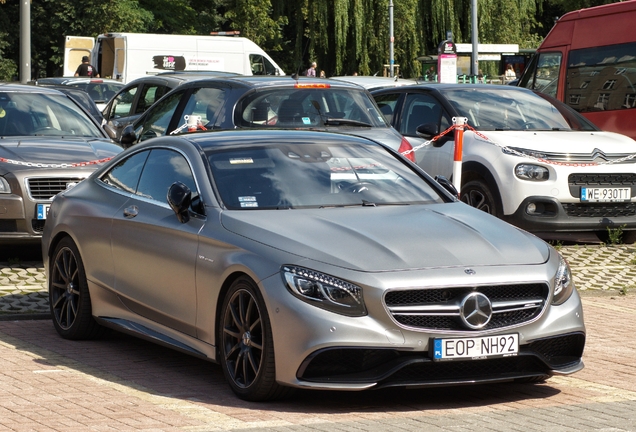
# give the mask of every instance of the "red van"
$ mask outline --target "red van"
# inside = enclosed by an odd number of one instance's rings
[[[618,132],[636,139],[636,0],[631,0],[570,12],[560,18],[541,44],[519,81],[519,86],[537,90],[555,97],[579,112],[603,130]]]

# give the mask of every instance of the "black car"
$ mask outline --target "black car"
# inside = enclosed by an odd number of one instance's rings
[[[103,115],[109,126],[113,128],[118,136],[126,125],[131,124],[155,102],[171,90],[190,80],[210,76],[237,76],[238,74],[226,72],[201,71],[203,72],[167,72],[155,75],[139,78],[129,83],[115,94],[103,110]]]
[[[120,139],[125,147],[153,137],[206,130],[224,130],[240,128],[270,128],[324,130],[343,132],[371,138],[403,153],[412,160],[411,147],[407,140],[389,126],[368,91],[355,84],[315,78],[272,77],[256,76],[237,76],[194,79],[184,83],[167,94],[147,111],[132,125],[125,128]]]

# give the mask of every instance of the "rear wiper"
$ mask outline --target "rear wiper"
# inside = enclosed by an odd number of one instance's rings
[[[372,127],[372,125],[366,122],[355,120],[342,118],[338,118],[326,117],[324,120],[324,125],[345,125],[349,126],[368,127]]]

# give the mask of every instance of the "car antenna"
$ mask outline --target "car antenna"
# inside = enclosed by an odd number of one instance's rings
[[[306,43],[302,54],[300,58],[296,73],[292,74],[291,78],[295,80],[298,80],[300,74],[300,70],[302,66],[303,59],[308,47],[310,40],[310,38],[308,38]]]

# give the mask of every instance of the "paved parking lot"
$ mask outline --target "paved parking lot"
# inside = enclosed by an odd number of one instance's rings
[[[573,266],[583,297],[588,337],[584,358],[586,369],[569,377],[555,377],[541,384],[504,384],[417,390],[390,390],[359,392],[338,392],[298,391],[292,399],[271,403],[249,403],[236,399],[224,380],[219,366],[117,333],[96,341],[71,342],[59,338],[49,320],[14,320],[26,316],[19,301],[29,298],[23,307],[38,313],[44,280],[39,278],[41,262],[13,267],[14,272],[0,272],[0,284],[15,305],[13,311],[4,311],[0,327],[0,431],[85,431],[90,430],[195,431],[238,430],[297,431],[418,431],[422,430],[475,431],[547,430],[552,431],[636,431],[636,339],[632,331],[636,314],[636,291],[630,292],[634,285],[633,247],[623,247],[618,250],[590,252],[581,247],[564,250]]]

